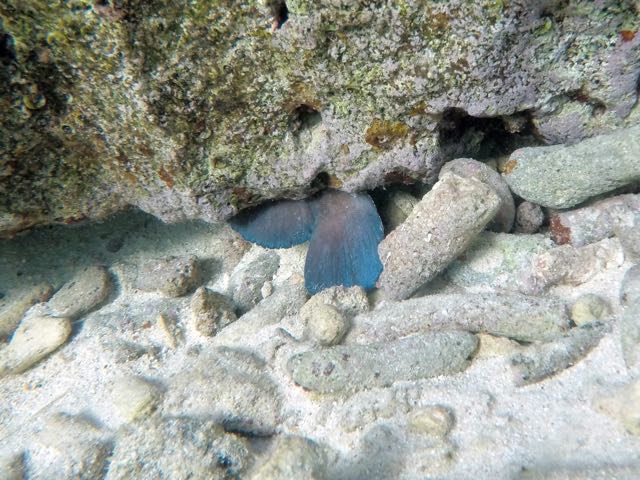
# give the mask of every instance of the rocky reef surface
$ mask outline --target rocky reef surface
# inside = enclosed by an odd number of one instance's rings
[[[227,225],[192,221],[170,225],[137,210],[120,213],[104,222],[41,228],[0,243],[0,473],[2,479],[292,479],[637,478],[640,474],[640,267],[638,163],[615,162],[619,155],[640,159],[635,126],[562,148],[517,150],[501,161],[482,163],[467,157],[449,162],[432,188],[390,189],[373,193],[387,232],[378,249],[385,269],[375,290],[337,286],[309,295],[303,282],[307,243],[284,249],[267,249],[247,243]],[[588,148],[579,170],[531,169],[542,155],[552,165]],[[539,195],[590,199],[572,209],[557,211],[533,203]],[[595,175],[608,153],[613,172]],[[526,199],[511,196],[509,184],[516,181]],[[491,168],[502,164],[502,176]]]
[[[35,225],[100,218],[132,204],[171,223],[186,219],[221,220],[249,205],[273,198],[300,198],[327,184],[352,192],[398,182],[434,183],[443,161],[459,157],[488,158],[526,145],[570,143],[640,121],[637,104],[640,63],[639,6],[637,1],[545,0],[418,1],[282,0],[245,1],[91,0],[6,0],[0,4],[0,233],[7,236]]]

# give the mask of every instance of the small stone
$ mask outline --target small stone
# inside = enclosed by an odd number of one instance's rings
[[[281,395],[275,383],[266,371],[265,363],[255,356],[245,351],[221,347],[201,352],[192,365],[184,365],[180,372],[171,378],[165,402],[165,410],[177,415],[200,416],[212,416],[227,429],[253,435],[272,435],[281,421]]]
[[[612,418],[620,422],[629,433],[636,436],[640,436],[640,380],[634,380],[634,381],[608,395],[605,395],[595,399],[595,406]]]
[[[477,349],[477,339],[474,335],[464,332],[452,331],[416,335],[388,342],[362,345],[337,346],[313,350],[294,355],[287,361],[287,369],[295,383],[307,389],[323,393],[339,393],[371,388],[388,386],[397,381],[409,381],[457,373],[465,369],[469,363],[468,359]]]
[[[620,298],[622,306],[628,306],[636,304],[640,304],[640,264],[638,264],[633,266],[626,271],[621,283],[620,292]]]
[[[515,206],[513,198],[508,186],[499,173],[484,163],[468,158],[460,158],[448,162],[444,164],[440,172],[439,177],[441,178],[445,173],[450,172],[465,178],[474,178],[481,181],[491,188],[499,196],[501,204],[493,220],[487,225],[487,229],[498,232],[507,232],[511,231],[514,221],[515,211]]]
[[[42,283],[22,289],[12,290],[8,291],[0,301],[0,340],[10,336],[17,327],[20,321],[29,308],[37,303],[47,301],[51,296],[53,289],[51,285],[47,283]]]
[[[339,343],[349,328],[349,323],[342,313],[330,305],[322,304],[315,306],[312,310],[306,312],[307,321],[306,326],[306,335],[318,343],[318,344],[327,346]]]
[[[224,480],[232,478],[241,478],[250,463],[248,441],[231,433],[225,432],[223,428],[210,419],[182,417],[164,418],[155,415],[143,421],[126,425],[117,432],[115,448],[108,469],[106,480],[150,479],[167,480]]]
[[[476,236],[493,218],[502,204],[499,196],[488,186],[476,179],[468,179],[446,172],[416,206],[406,221],[387,236],[379,245],[379,254],[384,267],[378,282],[386,297],[395,300],[400,300],[408,297],[420,287],[440,273],[457,257],[466,250]]]
[[[77,318],[92,310],[103,302],[108,297],[112,290],[113,285],[106,268],[97,266],[84,268],[71,279],[63,285],[61,289],[56,292],[47,304],[55,316],[72,318]]]
[[[401,190],[395,190],[388,195],[386,201],[383,205],[380,211],[380,215],[387,230],[390,231],[394,229],[403,222],[404,222],[418,202],[418,199],[406,192]]]
[[[325,449],[313,441],[304,437],[289,435],[279,437],[274,450],[266,461],[252,476],[252,480],[290,480],[294,479],[317,480],[324,480],[328,478],[327,473],[328,460]]]
[[[308,298],[308,294],[303,282],[288,281],[276,289],[272,295],[263,300],[251,310],[243,315],[236,321],[219,331],[214,338],[216,343],[224,345],[246,345],[246,338],[256,333],[267,326],[277,323],[287,316],[296,315]]]
[[[192,296],[190,301],[191,319],[193,325],[196,331],[205,336],[209,337],[214,335],[220,330],[236,320],[237,319],[232,302],[226,296],[203,287],[199,287]]]
[[[165,341],[167,345],[170,349],[174,349],[177,347],[179,340],[183,335],[178,326],[175,318],[166,314],[162,313],[157,316],[157,324],[159,328],[163,334]]]
[[[370,310],[369,300],[365,291],[362,287],[356,286],[352,287],[336,286],[324,290],[312,296],[300,310],[300,317],[303,323],[307,323],[309,316],[318,305],[328,305],[334,308],[344,315],[348,320],[358,314],[364,313]]]
[[[595,321],[601,320],[611,315],[611,309],[606,300],[599,296],[594,294],[584,294],[577,298],[571,308],[571,313],[570,315],[575,324],[579,326]]]
[[[552,239],[558,244],[569,243],[574,246],[579,247],[611,237],[620,229],[633,226],[635,222],[636,215],[640,214],[640,195],[627,194],[596,201],[583,207],[571,210],[552,213],[550,220],[550,231]]]
[[[570,323],[564,303],[558,299],[551,297],[539,297],[516,294],[482,293],[478,294],[438,294],[406,300],[401,302],[389,302],[374,311],[356,316],[352,322],[352,327],[345,338],[344,343],[363,343],[389,341],[411,334],[452,329],[459,329],[477,333],[486,333],[522,341],[548,341],[560,337],[568,330]]]
[[[454,424],[454,415],[450,408],[439,405],[434,405],[413,410],[408,417],[408,425],[411,430],[436,437],[444,437],[448,435]]]
[[[62,414],[55,414],[45,420],[43,428],[35,434],[35,438],[38,443],[54,453],[54,455],[45,455],[41,458],[31,458],[42,470],[47,472],[47,478],[58,479],[65,479],[70,478],[85,479],[102,478],[112,451],[112,444],[106,433],[85,417]]]
[[[120,417],[127,423],[149,416],[157,407],[160,402],[162,393],[159,387],[148,381],[139,377],[130,376],[117,379],[114,383],[112,392],[113,398],[113,404]]]
[[[619,239],[625,254],[625,258],[631,261],[636,262],[640,261],[640,213],[636,214],[631,222],[618,225],[614,228],[614,233],[618,239]]]
[[[21,373],[28,369],[65,343],[71,332],[71,320],[67,318],[60,318],[45,316],[26,317],[17,328],[8,346],[0,351],[0,377],[12,373]]]
[[[23,454],[6,454],[0,453],[0,478],[4,480],[24,480],[26,477],[25,473],[24,456]]]
[[[533,257],[530,268],[522,274],[524,284],[528,285],[528,293],[541,293],[548,287],[560,284],[579,285],[588,281],[595,275],[609,268],[619,267],[624,261],[624,255],[620,242],[616,239],[607,239],[581,247],[574,247],[570,245],[563,245],[538,254]]]
[[[259,247],[255,247],[236,267],[232,273],[229,283],[229,293],[240,313],[244,313],[248,311],[260,302],[263,298],[261,290],[264,284],[272,279],[279,266],[280,259],[278,254],[272,251],[265,250]]]
[[[521,346],[519,343],[508,338],[495,336],[486,334],[478,334],[479,344],[478,352],[476,353],[475,358],[486,358],[501,357],[511,355],[521,350]]]
[[[635,303],[624,308],[618,320],[618,325],[623,357],[628,368],[633,368],[640,359],[640,303]]]
[[[523,201],[516,209],[516,219],[515,232],[517,233],[532,234],[537,232],[544,223],[545,217],[543,210],[539,205],[527,201]]]
[[[182,257],[168,257],[151,260],[144,263],[139,269],[135,284],[136,288],[149,292],[157,291],[168,297],[179,297],[186,294],[198,285],[201,280],[201,273],[196,256],[184,256]]]
[[[526,200],[548,208],[561,209],[570,208],[591,198],[635,182],[640,178],[640,126],[635,126],[604,135],[600,135],[570,146],[559,145],[553,146],[520,148],[514,151],[505,165],[503,176],[513,192]]]
[[[600,341],[606,332],[606,328],[602,324],[592,323],[581,327],[572,329],[564,336],[552,342],[531,346],[522,352],[513,356],[511,360],[516,384],[520,386],[538,382],[574,365],[591,351]]]

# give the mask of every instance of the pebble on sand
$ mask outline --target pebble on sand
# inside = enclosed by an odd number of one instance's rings
[[[321,345],[328,346],[338,344],[343,338],[349,327],[349,321],[342,313],[332,306],[324,304],[318,304],[306,312],[307,318],[305,332],[307,336],[316,342]]]
[[[157,407],[160,402],[162,395],[161,389],[153,383],[145,379],[134,376],[127,376],[115,380],[112,391],[112,397],[113,405],[118,414],[125,422],[129,423],[133,421],[150,415]]]
[[[389,341],[407,335],[435,330],[460,329],[476,333],[486,333],[522,341],[549,341],[561,336],[568,330],[570,323],[564,302],[552,297],[539,297],[516,294],[484,293],[470,294],[438,294],[397,302],[390,302],[371,312],[354,317],[352,327],[345,338],[344,343],[367,343],[377,341]]]
[[[55,316],[73,318],[79,317],[90,311],[103,302],[108,297],[112,290],[113,285],[108,272],[106,268],[98,266],[85,267],[70,280],[63,285],[61,289],[56,292],[47,304]]]
[[[327,469],[328,463],[327,454],[324,447],[307,438],[294,435],[285,435],[278,438],[274,448],[266,462],[257,469],[251,478],[255,480],[287,480],[298,479],[319,480],[327,478]]]
[[[607,301],[598,295],[588,293],[580,296],[576,299],[571,308],[571,318],[576,325],[581,326],[594,321],[602,320],[611,315],[611,309]]]
[[[197,256],[188,256],[176,257],[170,256],[166,257],[150,260],[142,264],[139,268],[135,284],[135,287],[143,291],[152,292],[157,291],[168,297],[181,297],[199,285],[201,278],[201,274]]]
[[[0,340],[10,336],[14,331],[25,314],[30,307],[39,302],[45,302],[50,298],[53,292],[52,286],[46,282],[41,284],[33,285],[23,289],[10,290],[6,293],[4,298],[0,299]]]
[[[478,342],[475,336],[466,332],[450,331],[415,335],[393,341],[364,345],[335,346],[309,351],[294,355],[287,361],[287,369],[295,383],[307,389],[323,393],[341,393],[370,388],[388,386],[397,381],[408,381],[458,373],[468,366],[470,357],[475,352]]]
[[[23,319],[14,334],[8,346],[0,351],[0,377],[13,373],[21,373],[30,368],[65,343],[71,332],[71,320],[67,318],[62,318],[46,316],[34,316]]]
[[[512,191],[524,199],[542,206],[557,209],[570,208],[598,195],[609,192],[632,183],[640,179],[640,126],[635,126],[625,129],[620,129],[605,135],[600,135],[569,146],[563,145],[521,148],[514,151],[504,166],[503,175]]]
[[[262,292],[263,285],[268,281],[270,281],[278,269],[280,261],[279,255],[275,252],[267,250],[256,246],[245,256],[232,272],[229,282],[229,295],[233,300],[240,314],[245,313],[250,310],[263,299]]]
[[[190,301],[191,320],[194,328],[201,334],[208,337],[215,335],[220,330],[236,320],[233,303],[226,296],[203,287],[199,287],[193,294]]]
[[[416,206],[406,221],[387,236],[379,245],[379,252],[384,268],[377,283],[387,298],[399,300],[409,297],[414,291],[437,275],[465,250],[476,236],[493,218],[500,208],[501,200],[492,188],[478,180],[464,178],[452,173],[445,173],[441,178]],[[411,259],[409,265],[406,259]]]

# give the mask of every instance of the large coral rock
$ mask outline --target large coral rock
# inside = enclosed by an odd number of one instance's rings
[[[0,5],[0,212],[0,233],[7,234],[38,224],[96,218],[132,204],[170,222],[186,218],[223,219],[243,207],[269,198],[305,196],[319,175],[346,190],[369,188],[391,180],[420,180],[432,184],[443,159],[487,151],[487,135],[493,132],[495,138],[526,132],[532,125],[543,142],[571,141],[638,121],[637,85],[640,63],[638,3],[612,0],[555,2],[515,0],[374,2],[316,0],[208,1],[175,2],[168,0],[4,0]]]

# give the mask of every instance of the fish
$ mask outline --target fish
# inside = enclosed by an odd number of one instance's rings
[[[378,246],[384,235],[383,225],[374,203],[367,193],[350,193],[334,189],[326,189],[315,196],[301,200],[285,200],[271,201],[243,211],[229,219],[229,225],[246,240],[267,248],[288,248],[308,241],[309,245],[304,268],[305,287],[311,295],[333,286],[360,286],[366,289],[373,289],[383,267],[378,252]]]

